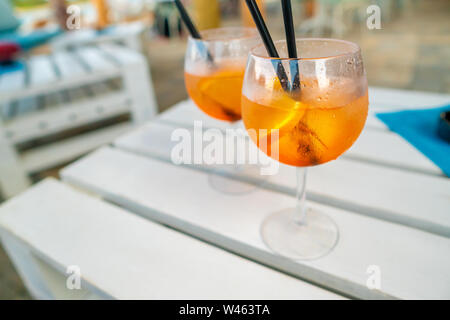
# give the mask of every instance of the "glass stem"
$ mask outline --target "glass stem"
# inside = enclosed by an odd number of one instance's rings
[[[299,224],[305,224],[306,208],[306,187],[307,167],[297,167],[296,170],[297,181],[296,204],[296,211],[294,217],[295,222]]]

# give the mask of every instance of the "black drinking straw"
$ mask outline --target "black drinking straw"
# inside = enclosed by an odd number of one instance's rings
[[[245,0],[257,28],[263,41],[265,47],[270,57],[275,58],[279,58],[279,56],[275,46],[268,30],[260,11],[255,1],[253,0]],[[276,72],[279,79],[282,87],[285,91],[289,91],[289,83],[288,78],[281,61],[277,60],[276,63]]]
[[[180,0],[174,0],[176,6],[180,14],[180,16],[187,28],[192,38],[197,39],[202,39],[200,34],[195,26],[192,21],[185,8],[181,2]],[[210,62],[214,61],[209,51],[206,47],[202,46],[198,49],[202,50],[200,51],[205,50],[206,52],[207,58]]]
[[[180,14],[181,18],[183,21],[192,37],[196,39],[201,39],[201,37],[197,29],[190,18],[186,10],[180,0],[174,0],[176,7],[177,7]]]
[[[281,0],[285,27],[286,40],[288,49],[289,58],[297,59],[297,52],[295,34],[291,4],[291,0]],[[300,87],[299,67],[297,61],[290,61],[291,74],[293,74],[292,81],[291,91],[297,91]]]

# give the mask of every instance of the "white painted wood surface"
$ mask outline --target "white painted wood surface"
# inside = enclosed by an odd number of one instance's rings
[[[443,171],[424,155],[408,142],[395,133],[388,131],[372,130],[366,128],[355,143],[342,157],[376,164],[381,166],[385,166],[403,170],[406,170],[439,176],[444,176]]]
[[[66,163],[87,153],[103,145],[110,143],[117,137],[129,131],[134,127],[129,123],[121,123],[114,126],[98,129],[92,132],[89,132],[65,139],[63,141],[51,143],[37,149],[33,149],[23,152],[21,161],[26,172],[34,173],[54,167],[62,163]]]
[[[369,87],[369,97],[370,109],[375,108],[378,112],[382,109],[386,109],[386,111],[404,109],[417,109],[439,107],[450,103],[450,94],[446,94],[429,92],[406,90],[375,87]]]
[[[176,104],[158,116],[157,121],[164,122],[170,124],[174,126],[183,126],[189,128],[193,126],[194,121],[201,121],[204,128],[217,128],[223,130],[230,128],[231,126],[228,122],[215,119],[209,116],[200,110],[195,105],[192,100],[185,100],[187,101],[182,101]],[[242,124],[238,124],[242,127]],[[243,121],[239,121],[240,123]]]
[[[403,224],[445,236],[450,236],[450,217],[449,213],[450,201],[450,187],[450,180],[442,177],[403,170],[399,170],[393,166],[373,165],[373,162],[356,161],[344,157],[340,159],[320,166],[310,168],[307,186],[308,197],[316,201],[386,220]],[[119,138],[114,144],[118,147],[131,152],[161,159],[171,162],[171,150],[178,143],[170,139],[172,132],[177,128],[164,123],[153,122],[132,132],[125,136]],[[277,191],[289,194],[295,194],[296,180],[295,167],[280,164],[278,174],[269,177],[264,187]],[[398,153],[387,153],[387,159],[399,156],[398,164],[402,165],[401,141],[395,141],[399,143]],[[249,177],[244,174],[238,177],[244,181],[250,182],[255,177]],[[417,154],[417,150],[405,149],[413,154]],[[373,153],[368,146],[367,158]],[[206,170],[213,168],[206,166],[201,166]],[[256,183],[262,183],[260,178]],[[429,210],[431,203],[433,210]]]
[[[341,296],[245,259],[163,226],[129,213],[122,209],[80,192],[49,178],[20,196],[7,202],[0,210],[0,233],[5,237],[14,237],[19,244],[26,243],[39,266],[32,283],[39,283],[55,270],[62,275],[52,288],[40,288],[40,292],[45,291],[65,293],[67,298],[69,290],[62,290],[66,280],[65,273],[68,266],[76,265],[80,268],[82,279],[82,287],[104,298],[137,299],[342,299]],[[22,269],[30,266],[21,264]],[[59,290],[55,290],[54,286],[59,286]]]
[[[0,237],[2,245],[20,276],[25,286],[32,297],[36,299],[40,299],[44,300],[53,298],[44,280],[40,275],[40,271],[36,261],[34,258],[30,247],[25,243],[18,241],[17,238],[0,230]]]
[[[447,271],[450,267],[450,239],[404,226],[315,203],[309,205],[330,215],[336,222],[340,231],[340,239],[335,249],[325,257],[313,261],[297,262],[274,255],[263,243],[259,234],[259,228],[264,218],[269,214],[293,205],[294,201],[292,197],[261,189],[245,195],[236,196],[219,193],[209,186],[207,173],[109,148],[103,148],[67,167],[61,173],[64,181],[93,192],[136,213],[179,229],[243,255],[314,282],[359,298],[384,298],[391,297],[409,299],[432,298],[450,298],[450,284]],[[383,274],[381,291],[366,288],[367,269],[371,265],[379,265]]]
[[[217,194],[208,187],[206,174],[167,164],[174,142],[170,142],[170,134],[176,126],[191,128],[194,120],[202,120],[205,127],[226,129],[229,125],[209,118],[188,102],[170,110],[161,116],[158,123],[147,125],[117,140],[114,145],[146,158],[108,149],[102,150],[64,171],[63,176],[67,181],[100,194],[107,199],[142,215],[173,226],[265,263],[351,295],[366,298],[383,297],[412,298],[449,297],[450,291],[449,280],[442,264],[435,271],[429,262],[450,264],[439,259],[449,251],[450,220],[448,214],[450,186],[448,179],[442,177],[439,169],[402,139],[389,132],[368,126],[361,140],[340,160],[310,170],[308,195],[315,200],[345,209],[341,210],[313,203],[331,215],[338,223],[345,240],[341,238],[336,251],[317,261],[296,264],[277,257],[267,257],[268,252],[259,238],[258,228],[264,216],[271,212],[289,205],[290,198],[262,190],[239,198]],[[383,273],[389,280],[379,293],[365,288],[363,272],[354,268],[370,261],[380,266]],[[269,180],[269,188],[286,193],[293,193],[295,182],[293,168],[282,166],[279,174]],[[178,181],[188,181],[191,192],[182,191],[186,186]],[[167,190],[174,194],[174,201],[167,201]],[[124,167],[128,168],[126,175],[116,173]],[[417,258],[424,253],[430,254],[423,260]],[[410,278],[415,279],[414,287],[408,284]],[[118,177],[122,177],[120,184],[113,184]],[[378,218],[361,217],[360,213]],[[154,161],[150,158],[162,159],[167,162]],[[384,110],[393,110],[379,103]],[[442,286],[436,291],[436,285],[441,282]],[[431,279],[429,274],[434,274],[437,278]],[[423,230],[438,234],[433,235]]]
[[[64,107],[54,108],[46,108],[38,112],[32,113],[19,117],[13,121],[8,122],[4,124],[5,131],[11,142],[18,143],[26,141],[41,136],[49,135],[61,131],[95,122],[110,117],[127,113],[129,106],[127,105],[128,97],[122,92],[115,92],[105,96],[91,97],[82,101],[76,101],[72,103],[67,103]]]
[[[132,106],[133,111],[132,113],[135,124],[141,124],[155,116],[157,112],[157,107],[156,98],[151,77],[150,68],[145,59],[142,55],[138,55],[128,50],[119,49],[119,51],[116,46],[102,44],[97,46],[109,57],[118,64],[124,66],[124,84],[128,92],[130,92],[133,102]]]
[[[369,112],[372,116],[367,119],[366,127],[373,129],[377,129],[388,130],[385,124],[373,115],[377,112],[388,112],[409,109],[422,109],[438,107],[450,104],[450,94],[437,93],[416,91],[395,89],[376,87],[369,87]]]

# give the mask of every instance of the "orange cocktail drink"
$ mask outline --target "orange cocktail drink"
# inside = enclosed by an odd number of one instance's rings
[[[205,30],[201,33],[202,39],[189,38],[185,59],[185,84],[189,95],[198,107],[208,115],[217,119],[233,122],[241,119],[241,95],[244,73],[248,54],[251,48],[259,44],[259,36],[256,29],[235,27]]]
[[[185,71],[185,84],[189,95],[200,109],[210,116],[220,120],[231,121],[236,121],[241,119],[241,93],[245,67],[245,61],[232,61],[223,62],[218,66],[209,70],[204,74],[193,74]]]
[[[278,79],[274,78],[272,82],[268,81],[267,86],[277,88],[269,95],[253,93],[252,98],[243,95],[242,100],[243,117],[246,128],[255,130],[256,135],[251,135],[258,146],[263,134],[268,134],[275,129],[279,130],[278,139],[267,139],[267,154],[271,156],[273,147],[277,150],[278,160],[283,163],[295,166],[311,166],[321,164],[335,159],[349,148],[359,136],[364,126],[368,111],[368,100],[367,89],[358,95],[352,94],[352,83],[346,83],[345,79],[337,79],[328,81],[326,88],[320,88],[318,81],[314,79],[301,79],[301,94],[297,96],[292,96],[281,89]]]

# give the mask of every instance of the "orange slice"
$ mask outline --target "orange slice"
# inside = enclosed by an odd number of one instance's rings
[[[215,74],[211,77],[206,78],[199,86],[201,92],[209,98],[219,104],[224,110],[224,112],[228,112],[240,115],[241,113],[241,92],[243,77],[243,70],[227,70],[225,71],[221,71]]]

